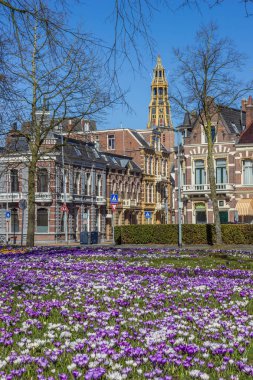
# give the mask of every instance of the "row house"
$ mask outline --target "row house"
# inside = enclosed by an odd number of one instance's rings
[[[252,148],[253,108],[252,100],[250,96],[247,101],[243,100],[241,108],[237,109],[219,105],[219,111],[213,117],[212,135],[214,143],[213,154],[216,178],[216,186],[221,223],[232,223],[236,222],[253,223],[253,152]],[[182,145],[178,147],[175,168],[176,183],[174,197],[174,206],[176,217],[178,223],[178,205],[177,201],[178,195],[178,161],[180,162],[181,182],[181,193],[182,223],[214,223],[207,166],[207,141],[201,120],[193,113],[185,115],[184,123],[178,128],[182,135]]]
[[[62,151],[61,142],[61,137],[57,132],[59,127],[55,127],[57,133],[51,133],[45,141],[43,147],[51,148],[52,153],[43,154],[43,159],[38,162],[36,177],[36,218],[35,243],[54,242],[65,240],[63,203],[68,206],[67,219],[68,241],[75,241],[80,239],[80,232],[85,231],[89,232],[98,231],[101,241],[112,238],[112,211],[110,205],[110,193],[119,192],[119,202],[115,216],[118,225],[139,223],[140,219],[142,179],[141,169],[133,161],[131,157],[99,152],[94,143],[86,142],[68,137],[64,137],[64,145]],[[0,236],[4,242],[8,233],[10,242],[20,243],[21,237],[22,211],[19,206],[20,200],[27,200],[28,190],[28,169],[27,164],[29,157],[29,152],[26,140],[21,137],[15,137],[15,130],[9,133],[6,147],[0,154]],[[26,209],[24,215],[24,235],[26,235],[28,214]],[[5,215],[6,210],[11,210],[11,221],[6,220]],[[64,194],[64,183],[67,191]]]
[[[138,197],[139,202],[137,216],[138,223],[159,223],[157,224],[170,222],[171,192],[170,172],[171,168],[171,152],[166,149],[161,142],[161,132],[155,128],[146,135],[139,131],[125,128],[119,129],[98,131],[94,132],[94,138],[100,151],[119,155],[132,157],[134,164],[140,168],[142,175],[142,184],[140,194]],[[136,210],[137,205],[126,198],[125,202],[132,211]],[[145,211],[151,212],[151,219],[145,219]],[[116,193],[120,194],[120,187],[115,188]]]
[[[142,172],[138,165],[137,166],[131,157],[102,152],[102,156],[107,163],[107,207],[106,230],[106,236],[109,240],[112,236],[112,211],[114,214],[114,224],[119,226],[124,225],[137,224],[141,224],[141,202],[142,180]],[[114,212],[113,211],[110,202],[110,194],[118,194],[118,203]]]
[[[62,205],[66,202],[68,210],[67,217],[68,233],[68,241],[78,240],[81,230],[98,231],[102,239],[105,238],[106,212],[106,177],[107,163],[92,143],[86,143],[72,139],[65,139],[64,150],[64,169],[62,162],[62,149],[56,147],[61,145],[60,135],[53,134],[44,141],[47,146],[56,146],[52,153],[44,155],[37,165],[36,192],[36,215],[35,238],[36,243],[51,242],[59,242],[65,238]],[[22,199],[27,200],[28,190],[28,171],[27,164],[29,157],[28,147],[25,140],[19,138],[14,141],[9,140],[7,148],[1,153],[0,160],[1,175],[0,180],[0,236],[5,240],[8,228],[9,241],[19,243],[21,234],[21,210],[18,203]],[[25,209],[24,218],[24,235],[26,235],[27,225],[27,209]],[[7,209],[11,211],[11,218],[8,222],[4,215]],[[63,187],[63,175],[66,183],[66,196]]]

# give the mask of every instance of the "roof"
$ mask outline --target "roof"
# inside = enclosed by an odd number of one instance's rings
[[[103,158],[106,160],[107,164],[113,168],[115,168],[119,170],[125,169],[129,167],[130,164],[131,166],[131,170],[136,172],[140,173],[141,171],[140,167],[133,161],[132,157],[124,156],[106,152],[100,152]]]
[[[220,112],[222,118],[226,124],[229,130],[229,132],[237,135],[241,133],[242,133],[243,129],[246,124],[246,112],[234,108],[223,106],[225,105],[218,105]],[[178,129],[193,128],[198,118],[196,114],[187,112],[186,114],[185,112],[183,124],[178,127]]]
[[[253,144],[253,124],[251,124],[248,128],[243,131],[239,139],[238,144]]]
[[[145,139],[136,131],[131,129],[130,132],[131,130],[131,132],[141,145],[147,148],[150,148],[149,144],[145,141]]]
[[[235,134],[239,134],[243,132],[243,128],[246,124],[246,112],[239,110],[241,109],[230,108],[232,107],[227,107],[220,105],[221,114],[228,127],[230,132]]]

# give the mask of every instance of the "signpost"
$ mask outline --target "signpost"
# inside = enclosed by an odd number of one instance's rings
[[[116,209],[118,202],[118,194],[111,194],[110,198],[110,202],[112,209],[112,228],[113,240],[113,244],[115,244],[114,227],[114,213]]]
[[[8,245],[9,235],[8,237],[9,231],[9,223],[11,216],[11,212],[7,210],[6,210],[5,214],[6,222],[6,241]]]
[[[63,204],[60,209],[62,212],[68,212],[69,211],[67,205],[65,204]]]
[[[21,199],[19,202],[19,207],[22,211],[22,218],[21,235],[21,248],[23,245],[23,238],[24,222],[24,211],[27,207],[27,203],[26,199]],[[15,220],[14,223],[15,225]]]
[[[152,216],[152,212],[150,211],[144,211],[144,215],[148,222],[148,224],[150,224],[150,220]]]

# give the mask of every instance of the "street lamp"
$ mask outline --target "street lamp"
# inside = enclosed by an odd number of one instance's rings
[[[62,159],[62,172],[63,182],[64,200],[64,222],[65,241],[68,245],[68,234],[67,215],[67,211],[66,204],[67,200],[66,189],[66,184],[65,171],[64,167],[65,165],[64,158],[64,154],[63,135],[63,128],[62,124],[60,125],[61,131],[61,141]]]
[[[178,247],[181,248],[182,246],[182,208],[181,189],[181,153],[182,145],[180,144],[178,144],[177,157],[178,175]]]

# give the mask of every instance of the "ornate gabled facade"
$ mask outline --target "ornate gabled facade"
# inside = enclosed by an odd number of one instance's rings
[[[221,223],[227,223],[242,222],[249,223],[253,223],[253,137],[253,103],[250,96],[248,101],[243,101],[241,109],[219,106],[220,113],[213,117],[213,131],[214,145],[213,154],[215,166],[216,184]],[[208,178],[207,161],[207,143],[205,134],[200,120],[193,114],[186,114],[183,123],[179,128],[182,134],[182,148],[180,154],[182,209],[182,221],[185,223],[213,223],[213,218],[212,203],[210,197],[210,187]],[[178,202],[177,204],[178,179],[177,160],[175,164],[176,184],[174,198],[175,202],[174,204],[176,217],[175,219],[178,223]]]

